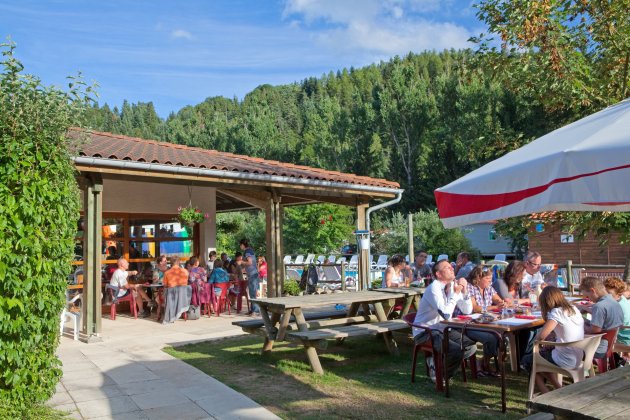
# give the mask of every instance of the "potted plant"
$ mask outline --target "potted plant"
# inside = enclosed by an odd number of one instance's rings
[[[189,204],[187,207],[178,207],[178,215],[176,220],[185,228],[189,236],[192,236],[192,230],[195,224],[204,222],[209,217],[209,213],[204,213],[198,208]]]

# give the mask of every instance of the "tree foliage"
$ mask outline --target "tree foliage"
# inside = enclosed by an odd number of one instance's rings
[[[512,90],[530,96],[534,96],[550,110],[580,114],[590,112],[625,99],[628,95],[630,51],[630,20],[628,16],[630,0],[600,1],[570,0],[511,0],[481,0],[478,5],[478,17],[488,25],[489,33],[476,39],[483,57],[494,70],[504,75]]]
[[[0,80],[0,354],[0,400],[22,407],[50,398],[61,373],[55,353],[58,342],[59,315],[62,309],[67,276],[74,252],[74,240],[79,212],[79,196],[66,133],[70,126],[78,126],[87,100],[83,93],[85,87],[80,79],[72,79],[67,92],[42,86],[39,79],[22,73],[24,67],[13,56],[14,44],[3,44]]]

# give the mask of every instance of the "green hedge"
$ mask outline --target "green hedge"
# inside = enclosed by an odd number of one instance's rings
[[[13,56],[14,45],[2,44],[2,56],[0,84],[0,400],[4,404],[23,408],[46,400],[51,396],[61,375],[60,364],[54,353],[58,344],[59,315],[63,307],[66,280],[74,252],[74,239],[79,212],[79,193],[66,137],[68,127],[78,124],[86,100],[81,92],[83,83],[71,84],[69,92],[43,87],[37,78],[22,74],[23,67]]]

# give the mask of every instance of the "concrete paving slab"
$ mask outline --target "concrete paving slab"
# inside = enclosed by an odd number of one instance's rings
[[[141,410],[129,396],[116,396],[115,397],[81,402],[76,404],[80,412],[85,419],[90,419],[96,417],[111,416],[139,411]]]
[[[102,399],[125,395],[125,394],[118,385],[114,385],[101,386],[103,387],[93,388],[79,389],[70,391],[69,393],[72,397],[72,398],[76,403],[100,399]]]
[[[73,398],[71,396],[68,392],[64,391],[62,392],[56,392],[54,396],[48,401],[48,405],[53,406],[60,406],[68,404],[73,404],[74,402]]]
[[[208,413],[197,405],[185,403],[173,406],[162,407],[151,409],[145,411],[149,419],[154,420],[169,420],[176,419],[199,420],[212,419],[213,417]]]
[[[179,392],[174,392],[170,390],[162,390],[153,392],[135,395],[131,396],[132,400],[143,410],[162,407],[171,406],[182,404],[190,404],[191,400]]]
[[[240,328],[231,325],[231,321],[249,319],[244,316],[231,315],[211,318],[204,317],[196,321],[179,321],[171,325],[163,326],[150,319],[137,319],[121,316],[115,322],[103,317],[103,342],[87,344],[63,337],[57,353],[63,363],[64,376],[57,388],[55,397],[48,403],[56,403],[78,418],[126,420],[124,419],[171,419],[278,418],[270,412],[246,397],[197,369],[163,352],[162,347],[224,338],[243,334]],[[74,403],[65,404],[69,397]]]

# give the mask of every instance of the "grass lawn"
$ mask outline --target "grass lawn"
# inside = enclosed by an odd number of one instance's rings
[[[412,342],[403,334],[396,334],[400,349],[400,357],[390,357],[383,341],[372,337],[351,338],[339,346],[331,339],[327,350],[318,350],[325,374],[321,376],[312,373],[303,348],[295,344],[276,342],[272,354],[261,356],[262,337],[248,336],[208,342],[167,349],[168,353],[192,365],[251,398],[279,416],[286,419],[345,418],[471,418],[522,418],[525,414],[527,379],[525,374],[515,375],[508,372],[508,411],[506,417],[501,413],[500,380],[495,378],[482,378],[464,383],[459,372],[455,374],[450,399],[435,391],[435,387],[426,376],[422,358],[420,354],[415,385],[410,382]]]

